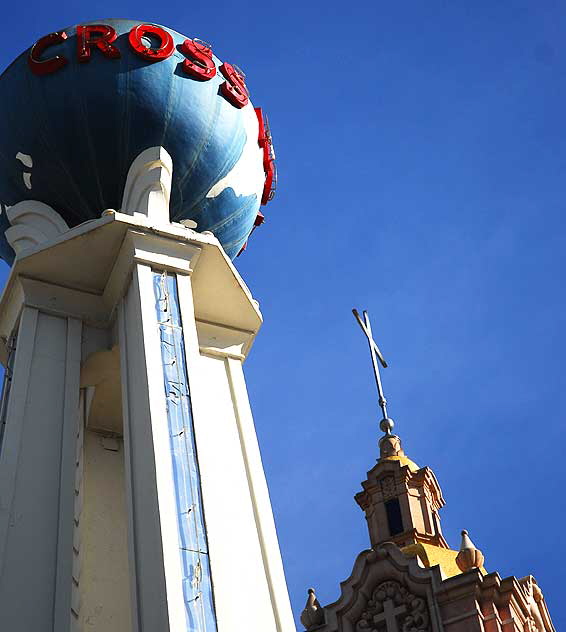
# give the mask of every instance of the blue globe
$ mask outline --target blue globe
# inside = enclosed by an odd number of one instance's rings
[[[112,43],[120,52],[119,59],[109,59],[94,46],[88,63],[79,63],[77,56],[77,27],[66,28],[67,39],[44,50],[42,59],[65,55],[67,63],[55,72],[38,77],[28,66],[29,50],[21,54],[0,77],[0,257],[11,264],[15,254],[3,235],[9,225],[5,209],[23,200],[35,199],[54,207],[71,227],[97,217],[107,208],[120,209],[125,180],[131,163],[146,148],[161,145],[170,153],[173,163],[170,221],[195,220],[199,231],[212,230],[231,259],[237,255],[252,229],[259,209],[264,183],[263,152],[258,143],[258,120],[251,103],[237,108],[222,95],[221,84],[226,80],[219,71],[211,80],[202,81],[183,73],[182,62],[187,58],[181,51],[185,36],[162,26],[173,38],[175,49],[169,58],[153,62],[136,55],[128,40],[129,31],[141,22],[114,19],[97,22],[114,28],[118,38]],[[214,56],[217,69],[223,63]],[[145,45],[156,46],[150,37]]]

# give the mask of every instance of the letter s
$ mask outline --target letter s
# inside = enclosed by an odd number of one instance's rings
[[[248,104],[249,100],[248,92],[245,83],[245,77],[230,64],[225,62],[220,67],[220,71],[227,80],[221,84],[221,91],[224,97],[233,105],[238,108],[243,108]]]
[[[216,67],[213,60],[211,47],[203,41],[196,39],[186,39],[181,47],[181,51],[192,58],[184,60],[182,66],[184,72],[196,79],[203,81],[213,78],[216,74]]]

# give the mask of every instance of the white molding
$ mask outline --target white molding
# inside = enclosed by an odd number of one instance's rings
[[[106,305],[112,312],[126,291],[135,265],[143,264],[176,273],[191,274],[197,264],[202,248],[196,245],[129,229],[126,233],[122,245],[104,289],[103,298]]]
[[[86,323],[97,326],[108,326],[110,314],[101,297],[91,293],[64,287],[21,276],[18,279],[22,292],[21,298],[26,305],[34,307],[43,312],[58,316],[65,316],[77,318]]]
[[[15,490],[15,482],[21,447],[21,443],[27,396],[27,386],[29,382],[38,320],[38,310],[31,308],[24,308],[22,315],[18,332],[11,390],[6,417],[10,423],[6,425],[3,443],[0,447],[0,514],[0,578],[2,577],[10,516]]]
[[[71,621],[71,608],[73,565],[73,540],[75,505],[74,487],[76,466],[76,430],[80,412],[80,378],[82,323],[79,319],[67,318],[67,329],[65,381],[65,393],[61,441],[60,486],[58,515],[57,568],[54,611],[54,629],[64,631]]]
[[[43,312],[59,316],[67,316],[79,318],[85,323],[98,327],[107,327],[114,318],[115,309],[127,289],[134,265],[139,262],[173,272],[192,273],[198,261],[201,250],[199,246],[176,241],[163,237],[141,233],[132,230],[127,232],[116,260],[102,294],[67,287],[19,274],[13,275],[4,290],[1,301],[2,307],[0,314],[0,342],[5,344],[14,328],[22,308],[24,304],[39,309]]]
[[[155,146],[142,151],[133,161],[129,169],[124,190],[122,202],[122,212],[131,215],[141,215],[157,223],[169,223],[169,207],[171,188],[173,165],[171,157],[163,146]]]
[[[23,309],[24,303],[24,297],[23,288],[17,280],[12,283],[7,284],[4,289],[1,300],[3,309],[0,312],[0,344],[3,348],[3,352],[1,355],[1,360],[3,364],[7,359],[7,344],[10,337],[15,329]]]
[[[16,257],[10,276],[0,299],[0,337],[7,337],[21,307],[20,278],[46,283],[55,288],[84,292],[83,299],[91,302],[88,307],[89,314],[83,317],[77,308],[72,308],[77,315],[95,326],[102,324],[99,312],[105,312],[91,303],[102,296],[108,314],[105,319],[114,320],[113,312],[128,286],[134,263],[139,262],[180,274],[191,274],[194,291],[196,317],[200,320],[256,333],[262,324],[261,312],[246,285],[215,239],[175,224],[157,226],[140,216],[135,217],[118,213],[110,213],[99,219],[87,222]],[[56,312],[65,292],[58,290],[51,298]]]
[[[146,265],[137,264],[134,273],[134,288],[139,294],[147,376],[147,387],[150,407],[152,438],[154,453],[154,463],[157,487],[158,506],[167,590],[167,601],[170,631],[181,630],[181,626],[186,625],[186,617],[182,584],[182,572],[179,552],[177,514],[175,488],[170,460],[170,440],[167,428],[166,399],[163,385],[161,347],[154,304],[153,277],[152,269]]]
[[[73,523],[73,559],[71,593],[71,632],[80,632],[80,606],[81,597],[80,592],[81,570],[83,556],[82,545],[82,527],[81,522],[84,496],[84,433],[87,403],[86,402],[88,388],[81,388],[79,406],[79,412],[77,424],[76,441],[74,494],[75,492]]]
[[[257,530],[270,594],[278,632],[293,632],[294,623],[277,535],[273,513],[249,400],[241,361],[233,358],[227,357],[225,362],[232,399],[252,501]]]
[[[197,320],[196,325],[198,336],[198,342],[201,354],[227,358],[233,358],[239,360],[244,360],[255,338],[255,332],[235,328],[220,324]]]
[[[60,214],[48,205],[36,200],[24,200],[7,209],[6,215],[12,226],[5,231],[5,236],[17,255],[26,250],[37,246],[52,239],[69,230],[68,226]]]
[[[128,550],[130,585],[130,601],[132,632],[141,632],[141,614],[139,609],[138,586],[138,572],[136,566],[136,537],[134,513],[134,498],[132,440],[132,420],[127,403],[131,400],[131,392],[129,386],[129,360],[126,351],[127,336],[126,311],[126,299],[122,298],[118,310],[118,337],[122,345],[122,351],[120,355],[120,364],[122,399],[122,412],[124,447],[124,461],[126,492],[126,504],[128,527]]]
[[[124,442],[127,447],[132,517],[130,523],[133,529],[130,535],[134,540],[132,566],[135,570],[138,612],[132,617],[141,630],[181,631],[186,627],[186,619],[178,538],[177,514],[167,426],[165,393],[163,387],[161,351],[154,302],[152,270],[148,265],[136,263],[132,282],[125,301],[124,321],[120,328],[120,344],[126,371],[122,378],[124,386]]]

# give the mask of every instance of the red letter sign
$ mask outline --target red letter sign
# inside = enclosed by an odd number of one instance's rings
[[[186,39],[181,47],[181,51],[192,58],[184,61],[182,65],[183,71],[194,78],[203,81],[213,78],[216,74],[216,67],[213,60],[211,47],[201,40],[195,39]]]
[[[259,127],[258,144],[263,150],[263,164],[265,175],[265,179],[261,202],[262,205],[266,205],[274,197],[276,184],[276,177],[275,156],[271,134],[267,120],[264,116],[261,108],[254,108],[258,119]]]
[[[220,71],[227,80],[221,84],[221,91],[224,97],[233,105],[238,108],[242,108],[248,104],[249,99],[244,77],[229,63],[223,63],[220,67]]]
[[[28,65],[34,74],[40,76],[52,73],[60,69],[66,65],[68,60],[62,56],[57,56],[44,60],[40,58],[45,49],[53,45],[61,43],[67,39],[67,34],[63,31],[53,33],[40,38],[31,49],[28,58]]]
[[[143,24],[132,28],[129,34],[129,42],[134,52],[144,59],[151,61],[157,61],[166,59],[172,55],[174,51],[174,42],[172,36],[166,31],[160,27],[148,24]],[[143,35],[149,35],[153,36],[159,40],[160,44],[159,48],[150,48],[146,46],[142,40]]]
[[[115,29],[107,25],[101,24],[99,25],[77,26],[77,54],[79,62],[86,62],[90,61],[92,48],[97,47],[106,58],[116,59],[121,57],[120,50],[111,44],[118,38]]]

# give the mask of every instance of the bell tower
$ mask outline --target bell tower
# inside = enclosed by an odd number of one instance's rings
[[[379,368],[388,366],[373,338],[368,314],[364,311],[363,318],[353,309],[357,321],[368,340],[382,415],[380,427],[384,435],[379,441],[379,459],[362,483],[362,489],[354,498],[365,514],[369,532],[370,548],[358,554],[348,579],[340,583],[341,593],[337,601],[326,606],[321,605],[313,588],[309,588],[307,602],[300,619],[308,632],[401,632],[555,632],[542,591],[533,576],[501,578],[498,572],[486,572],[483,553],[472,543],[467,531],[463,530],[459,550],[451,549],[441,531],[439,511],[445,504],[438,481],[430,468],[417,466],[403,451],[400,438],[392,433],[394,422],[388,417]]]
[[[432,470],[427,467],[420,468],[404,454],[399,436],[388,433],[379,440],[380,457],[377,463],[368,473],[367,478],[362,484],[363,490],[355,496],[356,501],[365,512],[372,547],[390,540],[401,547],[422,543],[444,548],[448,546],[442,534],[438,512],[445,504],[439,484]]]

